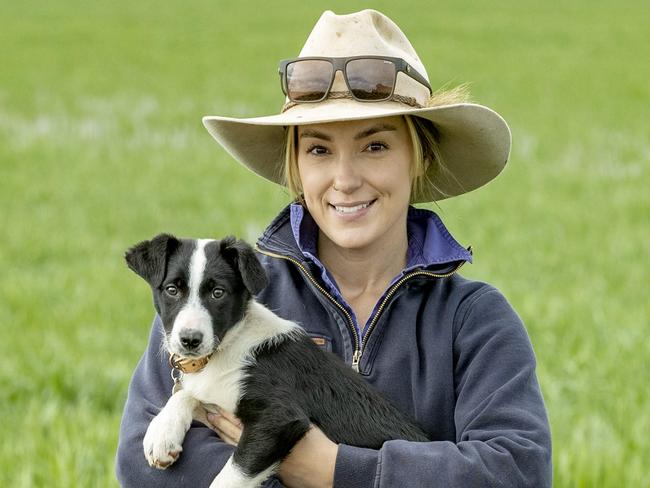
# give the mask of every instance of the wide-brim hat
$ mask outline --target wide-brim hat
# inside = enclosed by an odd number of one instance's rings
[[[419,193],[412,197],[413,202],[437,201],[471,191],[487,183],[500,173],[508,160],[511,143],[509,126],[499,114],[487,107],[472,103],[439,104],[426,87],[408,76],[398,73],[394,91],[397,96],[390,100],[377,102],[361,102],[350,98],[329,98],[317,103],[289,103],[288,98],[281,114],[250,118],[238,118],[218,116],[204,116],[203,123],[208,131],[238,162],[264,178],[281,185],[286,184],[284,175],[286,128],[291,126],[407,115],[424,118],[432,122],[437,130],[439,149],[445,171],[440,171],[433,165],[429,166],[428,182]],[[428,80],[427,72],[409,41],[396,24],[378,11],[364,10],[350,15],[337,15],[330,11],[323,12],[298,56],[350,57],[363,55],[401,57]],[[331,91],[338,94],[347,91],[347,86],[338,72]]]

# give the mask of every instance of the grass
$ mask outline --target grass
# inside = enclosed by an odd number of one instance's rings
[[[276,60],[296,55],[319,13],[327,7],[341,13],[371,6],[389,14],[409,36],[427,66],[433,86],[470,81],[474,98],[498,110],[510,123],[515,141],[508,169],[487,188],[440,204],[438,210],[459,241],[475,246],[476,264],[464,270],[467,276],[492,282],[505,292],[526,323],[537,354],[541,382],[553,428],[555,487],[650,487],[650,395],[647,390],[650,350],[646,332],[650,317],[649,288],[650,142],[647,129],[650,67],[641,54],[649,39],[642,1],[504,2],[443,1],[363,2],[273,2],[274,8],[260,8],[261,2],[89,2],[69,1],[3,3],[3,26],[0,37],[0,143],[0,319],[4,340],[0,342],[0,418],[0,486],[114,486],[113,461],[120,416],[131,373],[146,342],[152,313],[148,288],[123,265],[122,254],[129,245],[164,230],[187,236],[219,236],[230,233],[252,240],[288,200],[285,191],[252,176],[217,147],[201,126],[200,117],[206,113],[244,116],[275,113],[282,102],[276,74]]]

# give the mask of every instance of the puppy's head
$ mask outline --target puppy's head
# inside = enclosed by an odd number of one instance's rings
[[[249,301],[253,295],[261,291],[267,285],[267,276],[250,245],[231,236],[220,241],[179,239],[167,234],[161,234],[150,240],[141,242],[128,250],[125,255],[128,266],[148,282],[152,289],[155,308],[162,319],[165,330],[165,343],[169,352],[184,357],[201,357],[212,353],[230,329],[242,319]]]

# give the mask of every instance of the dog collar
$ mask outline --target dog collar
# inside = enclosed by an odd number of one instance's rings
[[[177,369],[185,373],[196,373],[202,370],[207,364],[211,358],[212,354],[203,357],[197,358],[183,358],[175,354],[171,354],[169,358],[169,363],[172,368]]]

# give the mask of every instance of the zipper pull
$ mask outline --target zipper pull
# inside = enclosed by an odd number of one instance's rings
[[[362,354],[361,350],[357,349],[354,353],[353,355],[352,362],[352,368],[355,372],[359,373],[359,365]]]

